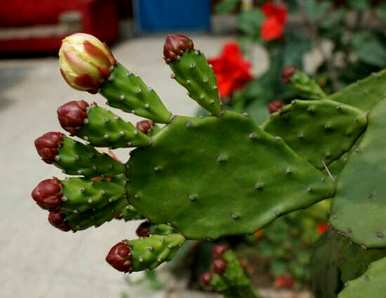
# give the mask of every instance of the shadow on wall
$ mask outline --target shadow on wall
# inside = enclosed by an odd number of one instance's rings
[[[22,81],[29,71],[29,69],[24,67],[23,68],[19,67],[20,68],[10,67],[1,67],[0,70],[0,111],[5,109],[12,105],[13,101],[9,98],[5,96],[7,89],[11,88],[16,85],[20,82]]]

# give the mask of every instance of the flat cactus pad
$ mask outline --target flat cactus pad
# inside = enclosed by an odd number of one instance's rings
[[[386,156],[385,152],[386,144],[385,131],[386,123],[386,101],[382,101],[373,110],[370,114],[368,128],[358,144],[349,156],[348,161],[340,176],[337,186],[337,191],[332,210],[331,221],[334,227],[346,235],[359,244],[369,247],[384,247],[386,244],[386,186],[385,182],[386,170]]]
[[[280,215],[296,209],[303,208],[323,199],[332,196],[334,192],[334,185],[329,179],[290,149],[280,138],[271,136],[263,131],[253,122],[246,117],[232,112],[226,112],[220,117],[191,118],[187,117],[175,117],[173,121],[153,138],[151,146],[139,148],[131,152],[131,158],[127,165],[129,182],[128,187],[129,199],[135,208],[155,223],[170,223],[186,237],[191,239],[216,238],[226,235],[251,233],[268,223]]]

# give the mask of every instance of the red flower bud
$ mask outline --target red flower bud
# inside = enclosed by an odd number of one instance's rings
[[[64,135],[60,132],[48,132],[35,140],[35,146],[38,153],[41,157],[46,163],[53,163],[63,142]]]
[[[282,78],[283,83],[288,84],[291,78],[296,72],[296,67],[292,65],[288,65],[283,68],[281,76]]]
[[[188,37],[186,35],[178,34],[169,34],[166,38],[163,51],[164,53],[164,58],[166,62],[166,63],[170,63],[178,59],[185,51],[194,49],[193,41]]]
[[[149,132],[152,128],[154,124],[154,122],[150,120],[143,120],[136,123],[136,128],[141,132],[145,134],[149,133]]]
[[[224,244],[217,244],[219,245],[214,245],[212,249],[212,254],[213,258],[218,259],[216,258],[221,258],[225,252],[229,249],[228,245]]]
[[[223,274],[225,271],[227,267],[227,262],[225,260],[221,259],[215,259],[213,262],[213,271],[218,274]]]
[[[46,179],[42,181],[36,186],[32,192],[32,197],[39,206],[44,209],[51,210],[57,209],[61,205],[62,201],[62,195],[63,197],[62,190],[63,186],[60,181],[56,177],[51,179]]]
[[[61,230],[66,232],[70,230],[71,230],[71,228],[67,222],[66,223],[64,214],[57,211],[50,211],[48,217],[48,221],[49,221],[51,225]]]
[[[212,277],[212,273],[208,272],[206,272],[202,274],[200,278],[201,284],[206,287],[210,286],[210,284]]]
[[[279,100],[274,100],[269,103],[268,108],[269,113],[272,113],[270,114],[277,112],[281,110],[284,106],[285,105],[283,101]]]
[[[113,246],[106,257],[106,261],[113,267],[119,271],[124,272],[132,272],[132,265],[131,250],[127,242],[123,241],[120,242]]]
[[[276,278],[274,284],[275,287],[278,288],[285,288],[289,289],[293,288],[295,282],[291,275],[282,275],[277,277]]]
[[[138,227],[136,231],[137,236],[142,237],[149,237],[150,233],[150,227],[151,225],[149,221],[144,221],[146,222],[142,222]]]
[[[87,110],[89,105],[86,101],[82,100],[77,101],[73,100],[61,106],[57,109],[57,113],[59,121],[62,127],[72,135],[75,135],[78,129],[83,126],[84,122],[87,117]]]

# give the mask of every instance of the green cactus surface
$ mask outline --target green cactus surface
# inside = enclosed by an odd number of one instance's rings
[[[344,290],[339,294],[338,298],[362,298],[366,297],[377,298],[381,298],[385,297],[386,289],[386,258],[379,259],[381,260],[376,261],[370,265],[368,270],[364,274],[358,278],[347,283]]]
[[[284,213],[311,205],[334,194],[334,185],[330,180],[291,150],[280,138],[274,137],[264,132],[252,121],[246,117],[232,112],[227,112],[222,116],[201,118],[177,117],[152,139],[152,146],[139,148],[133,151],[127,166],[129,179],[128,190],[130,203],[154,223],[170,223],[185,236],[192,239],[216,238],[226,235],[251,233]]]
[[[315,297],[322,298],[336,298],[338,294],[342,289],[345,283],[362,275],[367,269],[370,263],[386,256],[386,249],[367,249],[359,245],[354,243],[348,238],[340,234],[333,230],[330,230],[319,239],[315,246],[315,250],[312,259],[311,268],[312,286]]]
[[[88,109],[87,118],[86,122],[77,133],[78,136],[84,139],[94,146],[117,148],[124,148],[130,146],[141,146],[148,145],[150,141],[149,137],[139,131],[129,122],[127,122],[115,115],[111,112],[101,107],[94,105]]]
[[[170,260],[174,256],[177,251],[183,244],[185,240],[183,236],[179,234],[173,233],[175,234],[161,235],[151,235],[146,238],[137,239],[128,241],[132,253],[133,271],[142,271],[148,269],[153,269],[157,267],[162,263]]]
[[[301,71],[297,70],[294,75],[290,78],[289,82],[291,87],[295,90],[297,94],[306,99],[313,100],[318,100],[326,98],[327,96],[321,88],[318,83],[309,77],[308,75]]]
[[[370,110],[381,101],[386,98],[386,70],[383,70],[368,77],[356,83],[352,84],[338,92],[328,97],[328,99],[340,102],[360,109],[366,112],[372,111]]]
[[[191,50],[183,53],[181,57],[169,64],[169,65],[174,73],[175,79],[188,90],[189,96],[196,101],[203,107],[214,115],[219,115],[221,111],[221,103],[219,99],[218,91],[215,76],[206,59],[199,51]]]
[[[107,103],[111,106],[152,120],[159,123],[167,123],[171,121],[172,115],[165,107],[156,92],[145,84],[140,77],[128,71],[125,67],[120,64],[116,64],[109,78],[109,79],[105,81],[100,90],[100,93],[107,99]]]
[[[373,110],[370,114],[368,127],[359,144],[355,148],[349,157],[347,163],[340,176],[337,186],[337,192],[334,201],[330,220],[335,228],[349,237],[359,244],[369,247],[381,247],[386,245],[386,223],[385,219],[386,209],[386,186],[383,180],[386,175],[386,156],[384,153],[386,146],[385,132],[386,120],[386,101],[382,101]]]
[[[295,100],[290,105],[286,105],[280,112],[274,113],[268,121],[263,125],[263,129],[267,132],[273,135],[280,136],[293,150],[306,159],[316,167],[322,169],[327,165],[338,158],[344,153],[351,149],[352,145],[365,128],[367,123],[366,114],[360,110],[343,104],[328,100],[323,100],[305,101]]]
[[[76,141],[68,137],[63,137],[63,143],[60,148],[55,160],[55,165],[62,169],[64,173],[71,175],[76,175],[88,177],[103,176],[112,176],[125,173],[125,167],[123,164],[104,153],[100,153],[91,146]]]

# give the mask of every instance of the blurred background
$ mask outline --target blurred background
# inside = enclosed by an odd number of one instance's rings
[[[177,260],[159,274],[138,274],[128,278],[111,269],[104,261],[105,254],[113,244],[125,238],[134,238],[138,223],[111,222],[98,228],[76,233],[63,233],[52,228],[30,197],[30,193],[37,182],[51,176],[61,177],[60,171],[41,162],[33,146],[34,139],[47,131],[61,130],[56,118],[56,108],[70,99],[83,99],[104,104],[103,97],[77,92],[65,84],[58,71],[57,54],[62,38],[74,32],[83,32],[93,34],[110,45],[118,61],[139,75],[156,90],[173,114],[193,114],[199,112],[195,102],[188,99],[184,90],[170,79],[170,71],[161,56],[165,34],[172,32],[181,32],[191,35],[197,47],[209,58],[217,77],[222,101],[232,109],[248,112],[260,123],[270,114],[269,104],[275,101],[283,105],[294,99],[294,94],[286,89],[280,77],[284,66],[293,65],[310,74],[328,92],[334,92],[350,83],[386,66],[386,3],[381,0],[309,0],[271,1],[231,0],[2,0],[0,8],[0,165],[2,169],[0,183],[2,194],[0,204],[0,298],[23,297],[55,298],[74,297],[207,297],[198,291],[197,278],[198,267],[207,254],[204,246],[190,244]],[[329,228],[325,224],[329,202],[300,214],[293,214],[247,239],[232,239],[257,285],[264,289],[264,297],[308,297],[310,246]],[[118,150],[118,158],[127,160],[128,150]],[[136,122],[138,117],[125,114],[126,119]],[[191,259],[193,246],[196,262]],[[187,277],[178,280],[175,275]]]

